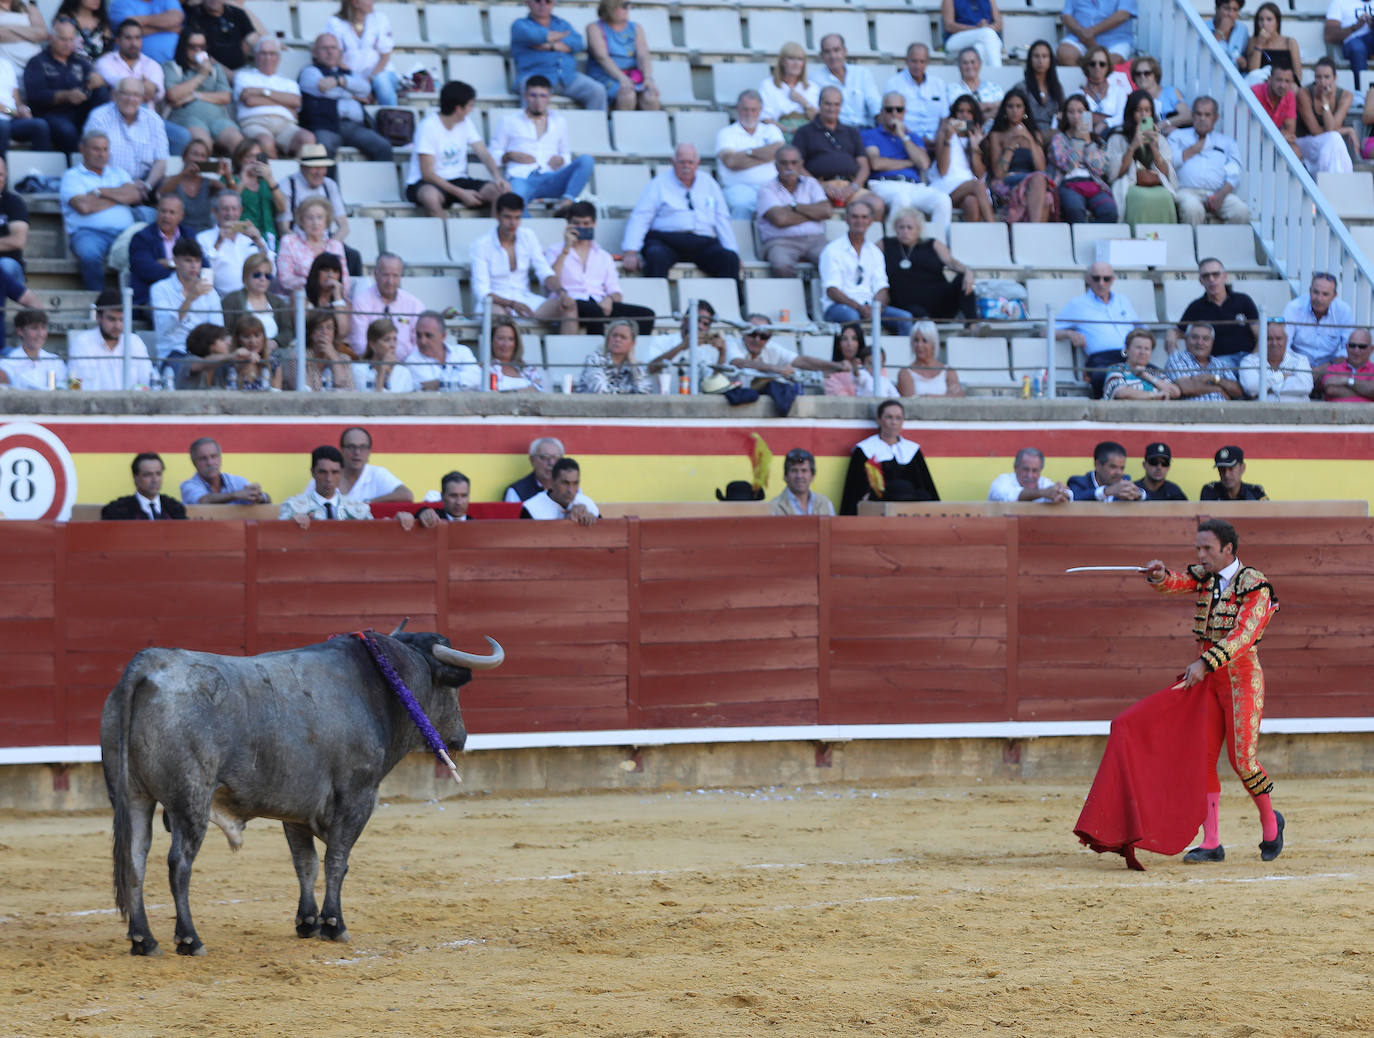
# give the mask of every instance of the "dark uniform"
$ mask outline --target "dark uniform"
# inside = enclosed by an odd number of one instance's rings
[[[1239,494],[1233,498],[1228,496],[1222,483],[1218,480],[1207,483],[1202,488],[1199,500],[1206,501],[1241,500],[1258,501],[1269,500],[1265,491],[1261,485],[1242,482]]]
[[[1149,489],[1143,482],[1137,483],[1146,493],[1145,501],[1188,501],[1186,495],[1179,486],[1171,481],[1165,480],[1158,489]]]

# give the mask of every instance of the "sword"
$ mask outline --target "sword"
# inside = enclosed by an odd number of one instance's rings
[[[1137,566],[1082,566],[1066,569],[1064,573],[1118,571],[1129,572],[1145,572],[1145,568]]]

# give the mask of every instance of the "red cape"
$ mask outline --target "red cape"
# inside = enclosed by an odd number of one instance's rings
[[[1134,852],[1139,848],[1170,856],[1185,850],[1205,818],[1209,772],[1216,775],[1215,738],[1222,732],[1224,716],[1211,687],[1215,674],[1189,689],[1166,688],[1136,703],[1113,720],[1105,752],[1074,831],[1083,843],[1098,852],[1122,853],[1129,868],[1144,871]]]

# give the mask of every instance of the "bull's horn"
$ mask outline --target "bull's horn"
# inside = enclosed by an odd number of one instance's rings
[[[480,656],[446,646],[437,644],[432,647],[432,654],[440,661],[447,664],[466,667],[473,670],[488,670],[497,668],[505,659],[504,648],[494,639],[486,635],[487,642],[492,650],[491,656]]]
[[[403,632],[404,629],[409,621],[410,617],[406,616],[389,635],[393,637]]]

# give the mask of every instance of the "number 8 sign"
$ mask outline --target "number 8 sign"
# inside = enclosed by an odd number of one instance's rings
[[[36,424],[19,422],[0,425],[0,517],[13,520],[68,520],[76,497],[76,473],[70,453],[60,439],[49,430]]]

